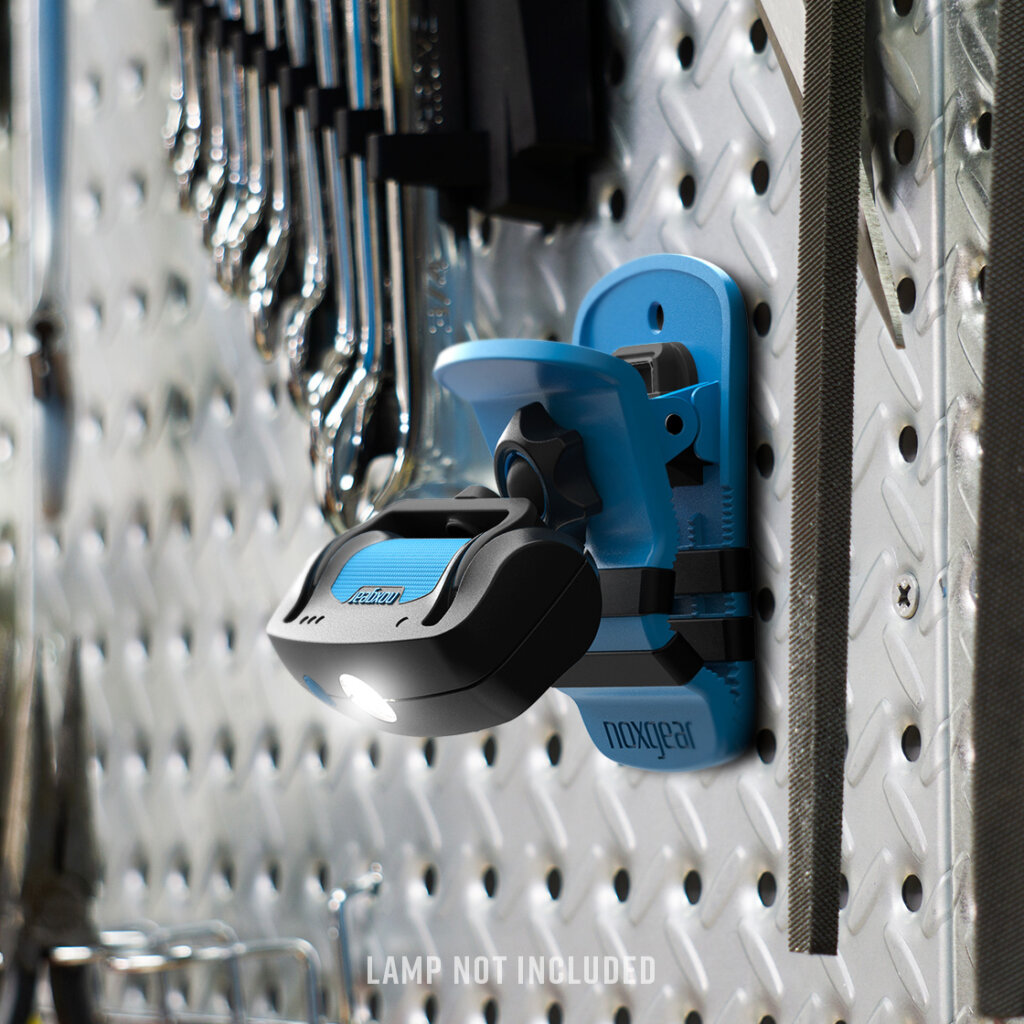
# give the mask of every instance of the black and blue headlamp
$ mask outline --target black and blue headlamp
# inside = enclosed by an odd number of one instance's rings
[[[329,544],[307,567],[267,628],[289,670],[326,703],[387,730],[426,737],[488,728],[517,716],[552,685],[573,696],[595,745],[619,763],[664,770],[704,767],[734,757],[748,742],[754,719],[753,647],[746,534],[746,316],[738,289],[725,274],[706,263],[678,255],[637,259],[599,282],[580,307],[572,344],[527,340],[474,341],[445,350],[434,372],[440,383],[472,404],[493,454],[498,496],[478,487],[445,501],[400,500]]]

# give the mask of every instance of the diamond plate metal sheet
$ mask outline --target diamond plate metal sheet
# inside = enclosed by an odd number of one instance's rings
[[[85,679],[98,743],[95,772],[106,864],[99,914],[103,923],[150,918],[166,924],[219,916],[246,935],[303,935],[329,964],[327,889],[379,860],[386,888],[365,919],[364,953],[402,955],[649,955],[655,960],[654,985],[455,984],[449,969],[435,985],[367,986],[363,962],[359,990],[383,1022],[597,1022],[937,1022],[952,1019],[947,663],[943,183],[942,20],[939,0],[915,0],[905,17],[879,0],[881,216],[896,276],[916,285],[903,351],[894,350],[863,287],[858,331],[849,740],[843,862],[848,891],[837,958],[807,958],[786,952],[786,725],[788,541],[799,127],[784,81],[748,0],[611,0],[612,30],[623,73],[613,75],[611,158],[594,180],[590,222],[558,230],[474,220],[475,314],[467,334],[567,338],[579,299],[600,276],[630,257],[670,249],[716,261],[740,283],[752,317],[752,533],[756,555],[761,728],[756,749],[735,764],[696,775],[663,776],[622,769],[595,752],[569,699],[555,693],[495,733],[423,742],[365,732],[303,694],[276,662],[262,628],[297,567],[329,534],[313,501],[303,428],[273,368],[262,365],[245,335],[243,311],[218,293],[194,223],[178,212],[159,137],[166,94],[166,15],[137,0],[79,0],[71,33],[74,133],[71,161],[72,317],[79,432],[68,514],[59,528],[40,531],[34,565],[40,623],[53,637],[83,634]],[[298,982],[284,969],[255,978],[254,1012],[297,1013]],[[193,1009],[225,1006],[220,979],[201,975],[176,998]],[[910,571],[920,583],[920,610],[907,620],[894,608],[894,579]],[[897,132],[913,132],[914,158],[903,166],[892,155]],[[130,986],[112,993],[130,1008],[144,997]]]

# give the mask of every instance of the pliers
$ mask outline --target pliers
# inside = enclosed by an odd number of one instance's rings
[[[3,738],[12,754],[2,792],[4,833],[0,869],[0,949],[4,957],[0,985],[0,1024],[26,1024],[34,1015],[40,968],[53,948],[61,946],[94,947],[99,939],[90,919],[90,907],[100,876],[99,857],[93,834],[93,817],[87,772],[89,748],[78,641],[72,644],[56,763],[38,646],[32,680],[18,701],[8,684],[3,705]],[[88,966],[49,964],[49,983],[58,1024],[92,1024],[99,1020],[91,970]]]

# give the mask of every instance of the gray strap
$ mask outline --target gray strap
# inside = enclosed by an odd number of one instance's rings
[[[974,870],[977,893],[976,952],[978,1011],[985,1016],[1012,1017],[1024,1016],[1024,594],[1024,419],[1021,400],[1024,395],[1024,70],[1024,4],[1015,1],[999,4],[995,98],[983,418],[981,437],[983,450],[979,523],[978,607],[974,691]]]
[[[865,19],[864,0],[807,0],[799,226],[793,505],[792,512],[791,619],[789,706],[789,948],[796,953],[835,954],[838,935],[850,563],[849,559],[852,474],[852,438],[862,78]]]

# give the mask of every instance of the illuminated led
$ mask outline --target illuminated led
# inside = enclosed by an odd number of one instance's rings
[[[352,675],[343,673],[339,677],[339,681],[346,696],[358,707],[379,720],[391,723],[396,721],[397,717],[390,702],[377,693],[372,687],[361,679]]]

